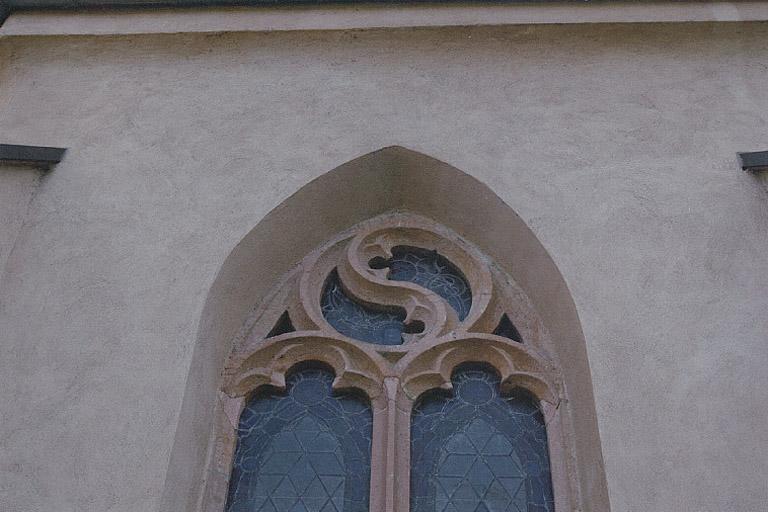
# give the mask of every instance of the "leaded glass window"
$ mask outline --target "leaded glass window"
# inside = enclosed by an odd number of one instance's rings
[[[459,369],[452,378],[454,393],[450,396],[434,392],[427,395],[413,408],[411,433],[411,512],[550,512],[554,509],[546,431],[543,417],[533,396],[518,387],[505,397],[499,391],[499,376],[489,367],[473,366]]]
[[[333,374],[321,367],[309,366],[292,374],[287,381],[287,393],[268,391],[258,392],[251,397],[241,415],[238,430],[238,440],[230,482],[227,512],[368,512],[372,412],[369,404],[357,394],[331,392]]]
[[[337,271],[333,270],[329,275],[324,286],[321,302],[321,306],[324,317],[338,332],[355,339],[382,345],[398,345],[403,343],[402,334],[405,330],[405,324],[406,312],[401,308],[365,304],[350,297],[343,287]]]
[[[389,214],[351,229],[308,256],[254,314],[236,339],[223,373],[221,440],[214,460],[223,461],[209,477],[222,501],[204,512],[538,512],[571,510],[564,485],[562,457],[550,461],[550,442],[564,454],[564,436],[559,435],[562,390],[557,365],[546,357],[546,329],[515,282],[464,240],[431,221],[405,214]],[[544,417],[556,432],[559,437],[549,439]]]
[[[457,313],[459,320],[464,320],[469,313],[472,303],[472,294],[470,286],[463,274],[452,262],[435,250],[430,250],[418,247],[404,246],[396,246],[391,249],[392,256],[388,259],[378,259],[371,263],[373,267],[384,268],[390,268],[386,278],[395,281],[403,281],[415,283],[434,292],[443,298]]]

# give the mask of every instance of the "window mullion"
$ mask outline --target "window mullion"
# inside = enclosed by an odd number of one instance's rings
[[[374,401],[373,436],[371,467],[371,512],[407,512],[409,507],[410,416],[412,403],[402,390],[399,377],[389,376],[384,379],[383,386],[384,393]]]

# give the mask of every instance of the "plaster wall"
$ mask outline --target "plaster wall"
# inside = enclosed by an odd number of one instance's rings
[[[763,171],[759,173],[759,175],[758,179],[763,183],[766,188],[767,191],[768,189],[768,173],[767,173]]]
[[[0,269],[3,269],[8,257],[12,251],[25,219],[29,205],[39,181],[40,171],[36,169],[23,166],[0,164]],[[0,281],[0,289],[2,286],[2,281]]]
[[[768,107],[768,25],[762,23],[595,25],[100,37],[8,37],[0,39],[0,131],[9,143],[69,147],[68,157],[29,194],[28,207],[12,206],[13,242],[0,277],[0,511],[159,511],[204,298],[224,260],[245,234],[270,211],[307,182],[342,163],[386,145],[402,145],[445,161],[487,184],[522,217],[552,256],[573,294],[587,343],[611,505],[614,511],[710,511],[763,510],[768,502],[768,348],[768,195],[759,180],[739,170],[734,152],[764,148]],[[11,171],[0,169],[3,187]]]

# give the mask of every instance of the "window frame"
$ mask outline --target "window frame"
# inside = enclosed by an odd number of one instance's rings
[[[343,233],[309,255],[277,285],[272,293],[253,313],[233,343],[233,349],[223,370],[210,460],[204,488],[202,510],[212,512],[224,511],[240,415],[249,395],[265,385],[285,390],[285,376],[294,366],[315,360],[332,368],[335,374],[333,389],[355,389],[367,395],[373,410],[370,499],[370,511],[405,512],[410,511],[410,440],[412,408],[422,394],[436,388],[450,389],[453,370],[466,363],[482,363],[493,367],[501,377],[502,391],[520,386],[535,396],[545,419],[555,510],[568,511],[576,500],[578,478],[574,455],[574,439],[567,428],[569,412],[565,388],[546,328],[531,303],[513,280],[468,242],[446,228],[426,218],[406,213],[391,213],[366,221]],[[325,278],[333,268],[339,268],[344,282],[350,282],[356,297],[378,303],[404,305],[410,318],[424,319],[427,329],[419,336],[413,336],[395,347],[354,340],[336,332],[319,312],[319,298]],[[394,245],[427,246],[436,250],[461,269],[472,286],[473,301],[469,316],[461,323],[439,297],[415,284],[385,280],[386,271],[373,271],[365,264],[376,251],[386,251]],[[501,316],[506,314],[523,336],[524,344],[492,333]],[[297,330],[264,338],[287,311]]]

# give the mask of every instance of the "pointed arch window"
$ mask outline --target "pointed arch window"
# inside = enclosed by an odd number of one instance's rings
[[[214,471],[210,475],[207,493],[211,512],[485,512],[549,512],[570,510],[572,488],[569,470],[570,436],[562,435],[564,392],[557,363],[551,358],[547,330],[519,287],[476,248],[446,228],[426,218],[394,212],[364,222],[311,253],[255,311],[233,349],[225,369]],[[226,489],[226,502],[209,497]]]
[[[249,397],[240,416],[237,442],[229,488],[227,510],[233,512],[315,510],[364,512],[368,510],[368,488],[370,484],[370,456],[372,411],[366,398],[350,392],[334,393],[331,388],[334,375],[325,365],[309,362],[290,370],[286,383],[286,393],[265,388]]]
[[[483,365],[464,365],[455,370],[452,379],[454,393],[428,392],[414,405],[411,430],[411,510],[415,512],[452,511],[474,511],[551,512],[554,508],[545,422],[534,396],[522,388],[514,388],[507,394],[501,394],[499,377],[491,366]]]

